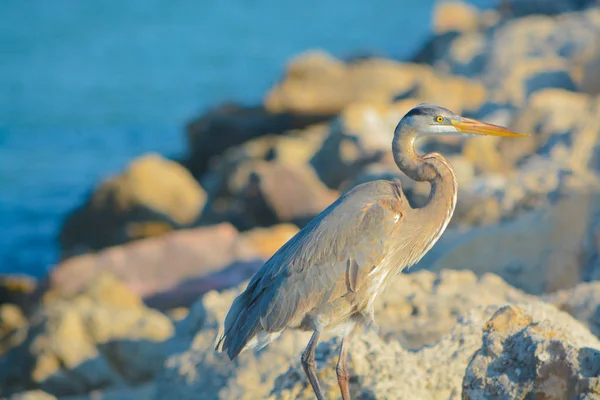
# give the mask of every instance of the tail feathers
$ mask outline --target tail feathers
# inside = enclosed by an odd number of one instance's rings
[[[247,294],[245,291],[235,299],[225,319],[224,328],[224,332],[217,343],[215,350],[226,353],[231,361],[237,357],[247,346],[257,334],[262,328],[260,324],[260,319],[254,306],[250,307],[247,306]]]

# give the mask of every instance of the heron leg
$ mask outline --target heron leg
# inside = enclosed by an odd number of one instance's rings
[[[350,392],[349,387],[349,375],[347,366],[348,344],[351,339],[354,329],[350,333],[343,338],[341,343],[339,355],[338,362],[336,366],[336,373],[338,381],[342,396],[342,400],[351,400]]]
[[[315,360],[314,355],[318,342],[320,334],[319,330],[315,330],[307,346],[302,355],[301,360],[302,366],[307,377],[318,400],[324,400],[319,382],[316,373],[316,364]]]

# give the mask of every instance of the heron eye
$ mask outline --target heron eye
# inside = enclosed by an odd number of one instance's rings
[[[435,119],[436,122],[439,123],[440,123],[444,122],[444,117],[440,116],[436,116]]]

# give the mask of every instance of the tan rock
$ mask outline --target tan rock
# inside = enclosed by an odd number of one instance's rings
[[[203,115],[193,120],[187,127],[187,135],[190,152],[189,156],[185,163],[196,177],[201,177],[206,171],[216,157],[222,154],[229,148],[262,136],[278,134],[291,130],[304,128],[310,125],[325,121],[331,115],[300,115],[292,113],[281,113],[268,110],[261,106],[253,107],[242,106],[235,104],[225,104],[208,111]]]
[[[265,162],[259,161],[243,165],[232,178],[240,183],[241,190],[238,195],[244,208],[245,225],[249,227],[256,226],[270,226],[280,222],[287,223],[293,223],[299,226],[303,226],[324,209],[336,200],[339,195],[336,191],[328,189],[318,178],[311,166],[291,166],[276,162]]]
[[[206,277],[238,261],[245,261],[261,258],[256,250],[241,240],[238,231],[228,223],[174,232],[160,237],[145,239],[122,246],[105,249],[97,253],[75,257],[65,261],[52,270],[43,286],[52,288],[52,292],[64,297],[70,296],[88,286],[90,282],[96,281],[103,272],[110,272],[126,284],[130,290],[146,300],[159,294],[175,295],[179,285],[188,280]],[[228,282],[222,280],[212,281],[206,291],[214,289],[237,285],[240,281]],[[169,308],[188,304],[184,298],[173,303],[169,302]],[[203,293],[194,293],[195,298]],[[111,292],[102,290],[103,295]]]
[[[298,332],[291,332],[264,350],[261,354],[255,355],[251,352],[242,353],[234,362],[229,361],[226,355],[214,351],[215,342],[222,322],[233,299],[242,289],[238,288],[221,293],[211,292],[196,302],[190,310],[188,317],[177,325],[177,334],[168,344],[169,354],[162,373],[157,382],[155,399],[174,398],[180,399],[213,398],[257,399],[267,397],[277,376],[285,370],[288,360],[298,355],[309,338],[308,333]]]
[[[236,172],[246,163],[253,161],[276,161],[282,164],[293,166],[304,165],[308,163],[319,149],[328,133],[328,128],[326,124],[317,124],[302,130],[296,130],[280,135],[269,135],[250,140],[241,145],[229,148],[211,167],[202,178],[202,184],[209,194],[210,200],[203,213],[201,220],[203,224],[212,224],[227,221],[235,223],[240,206],[236,202],[234,195],[240,191],[246,183],[247,175]]]
[[[242,234],[242,236],[245,240],[249,241],[252,247],[256,249],[261,257],[266,260],[270,258],[275,252],[295,235],[300,230],[296,225],[287,223],[289,224],[280,224],[267,228],[255,228]]]
[[[512,288],[494,274],[478,278],[471,272],[445,271],[440,274],[420,271],[415,273],[401,274],[376,302],[376,320],[381,332],[381,337],[372,332],[360,332],[352,342],[350,359],[352,364],[352,390],[355,397],[360,398],[359,394],[375,393],[377,398],[458,398],[463,374],[471,356],[481,345],[481,328],[489,318],[502,304],[528,302],[539,303],[536,299]],[[169,343],[170,355],[158,380],[156,399],[168,396],[184,399],[207,396],[250,399],[261,398],[314,398],[300,368],[300,354],[308,341],[310,333],[289,330],[263,350],[257,353],[245,352],[231,363],[225,355],[211,351],[232,300],[245,285],[240,285],[239,289],[218,293],[209,293],[192,307],[187,318],[178,325],[177,333]],[[319,374],[327,398],[339,398],[335,370],[339,341],[326,334],[316,352]],[[541,304],[539,309],[548,313],[557,312],[553,307]],[[401,347],[411,347],[411,352]]]
[[[596,195],[581,194],[562,199],[555,205],[522,215],[513,221],[499,226],[491,226],[474,229],[464,234],[450,235],[443,237],[418,266],[435,271],[445,269],[469,269],[479,275],[489,272],[497,273],[509,283],[530,293],[536,294],[574,287],[579,283],[586,272],[580,261],[586,255],[585,244],[594,224],[594,216],[598,211],[599,202]]]
[[[349,64],[345,64],[323,52],[310,52],[294,58],[289,65],[285,78],[267,94],[264,106],[272,112],[288,111],[301,114],[336,114],[352,103],[361,102],[380,104],[388,104],[399,96],[417,97],[419,101],[436,103],[452,109],[457,112],[461,112],[463,108],[470,109],[480,102],[485,93],[481,84],[461,78],[449,76],[438,77],[430,67],[418,64],[400,63],[384,59],[369,59]]]
[[[463,382],[462,399],[478,399],[499,396],[503,398],[524,399],[535,397],[548,399],[591,398],[600,396],[600,391],[598,385],[600,369],[600,342],[593,336],[579,327],[575,330],[573,324],[565,324],[566,320],[544,320],[533,322],[533,317],[520,307],[506,306],[497,311],[484,327],[482,348],[475,353],[466,370]]]
[[[590,97],[584,94],[558,89],[547,89],[533,94],[529,100],[526,107],[516,116],[515,129],[521,131],[530,133],[539,132],[540,136],[546,137],[555,132],[567,132],[575,128],[580,124],[581,116],[587,114],[590,104]]]
[[[0,307],[0,356],[6,352],[9,349],[20,344],[25,339],[26,333],[27,320],[23,314],[20,308],[12,304],[2,304]]]
[[[70,298],[58,298],[47,302],[32,316],[27,337],[19,346],[14,347],[0,359],[0,396],[28,389],[40,388],[48,393],[59,396],[70,394],[86,393],[91,390],[111,386],[121,386],[126,382],[134,384],[151,379],[162,364],[164,358],[163,343],[173,334],[173,326],[166,316],[156,311],[148,309],[111,275],[101,275],[84,290]]]
[[[436,34],[440,34],[451,31],[460,32],[471,31],[477,29],[478,26],[479,14],[476,8],[460,1],[442,1],[437,4],[434,9],[433,24],[433,29]]]
[[[355,103],[345,108],[339,116],[330,123],[328,135],[323,142],[322,146],[311,160],[311,164],[315,169],[321,180],[330,188],[340,188],[343,183],[348,180],[354,180],[366,166],[372,163],[382,161],[386,155],[391,156],[391,139],[395,128],[403,115],[418,103],[414,100],[408,99],[389,104],[362,102]]]
[[[60,241],[64,254],[68,256],[82,251],[97,250],[101,248],[154,235],[160,235],[175,228],[186,227],[195,222],[200,214],[206,200],[206,194],[187,170],[183,166],[154,154],[150,154],[134,160],[122,174],[108,179],[101,183],[86,203],[67,218],[60,235]]]
[[[543,300],[554,305],[559,309],[568,313],[588,327],[590,331],[598,337],[600,337],[600,320],[598,317],[600,314],[600,282],[598,281],[580,283],[576,287],[562,290],[542,296]]]
[[[17,305],[23,308],[28,308],[30,305],[30,295],[35,291],[37,284],[36,279],[30,276],[15,274],[8,274],[4,275],[0,275],[0,304],[9,303]]]
[[[56,400],[56,397],[40,390],[33,390],[29,391],[20,393],[10,396],[8,400]]]
[[[351,89],[345,89],[341,87],[339,91],[334,89],[346,77],[347,71],[344,63],[321,51],[313,51],[295,58],[289,63],[286,73],[286,79],[269,93],[264,101],[266,109],[272,112],[280,112],[288,110],[298,113],[310,114],[316,111],[331,114],[335,114],[348,103],[352,95]],[[319,85],[326,85],[322,91],[319,90]]]
[[[6,335],[7,333],[25,325],[27,321],[20,308],[12,304],[2,304],[0,307],[0,337]]]
[[[495,87],[490,93],[490,101],[495,102],[500,104],[507,103],[517,106],[521,106],[525,104],[528,97],[536,91],[553,87],[563,88],[571,90],[574,89],[574,84],[570,75],[568,64],[563,60],[558,58],[549,58],[547,59],[527,59],[513,63],[504,76],[497,75],[493,78],[497,80]]]
[[[583,92],[588,94],[595,95],[600,94],[600,53],[599,49],[599,42],[590,53],[582,63],[577,81],[578,81],[578,89]]]
[[[484,57],[488,43],[485,33],[475,32],[469,32],[459,36],[446,48],[447,52],[443,58],[434,65],[447,73],[455,73],[471,77],[479,74],[484,62]]]
[[[490,346],[481,335],[482,328],[500,306],[472,307],[468,312],[461,314],[452,330],[433,345],[406,352],[397,342],[384,342],[374,332],[370,331],[355,338],[349,347],[350,391],[354,398],[382,398],[427,399],[431,398],[460,399],[466,395],[463,388],[469,389],[480,381],[463,380],[466,367],[473,368],[472,354],[480,348]],[[535,325],[557,332],[555,347],[559,352],[561,347],[580,346],[587,345],[596,349],[599,341],[568,315],[542,303],[520,304],[528,315],[505,318],[502,322],[492,321],[488,326],[501,325],[510,333],[530,318]],[[314,395],[302,371],[299,360],[294,360],[292,366],[275,381],[270,399],[312,399]],[[509,369],[502,368],[507,364],[489,365],[489,379],[481,383],[481,397],[471,396],[466,398],[490,398],[494,388],[514,379],[492,379],[496,370],[504,371],[508,375],[523,376],[535,368],[526,361],[537,356],[532,354],[525,343],[519,346],[502,345],[499,350],[508,353],[512,351],[520,358],[514,364],[524,361],[524,366],[519,365]],[[337,362],[339,341],[331,340],[320,345],[316,353],[318,374],[326,399],[340,396],[335,373],[335,366]],[[581,368],[581,375],[594,372],[594,367],[598,360],[597,350],[581,349],[582,355],[586,353],[590,356],[589,365]],[[536,371],[535,380],[548,382],[544,369]],[[481,372],[485,375],[486,369],[482,368]]]
[[[471,271],[442,270],[438,273],[423,271],[404,273],[395,278],[392,288],[383,292],[377,299],[375,317],[381,337],[387,340],[397,340],[406,348],[416,349],[433,344],[453,329],[457,322],[458,316],[467,312],[471,309],[480,306],[509,303],[536,302],[536,298],[512,287],[495,274],[488,274],[478,277]]]

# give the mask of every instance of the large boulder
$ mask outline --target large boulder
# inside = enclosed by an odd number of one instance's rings
[[[8,303],[13,304],[25,309],[31,307],[31,294],[36,290],[37,284],[36,279],[30,276],[18,274],[2,274],[0,277],[0,305]]]
[[[575,73],[577,77],[579,91],[589,94],[596,95],[600,94],[600,52],[597,46],[587,54],[582,55],[576,66]]]
[[[299,229],[296,225],[289,223],[283,223],[268,228],[258,227],[245,232],[242,235],[243,239],[250,243],[250,244],[264,260],[268,260],[273,254],[296,234],[298,233]]]
[[[248,229],[255,226],[268,226],[280,223],[292,223],[302,227],[337,199],[340,195],[337,191],[327,188],[319,179],[313,168],[307,165],[288,165],[278,162],[257,161],[244,164],[237,170],[232,178],[239,189],[235,194],[242,208],[242,229]]]
[[[107,271],[115,275],[133,291],[154,306],[160,308],[190,305],[197,297],[206,291],[234,286],[251,275],[263,262],[262,258],[249,242],[244,240],[233,226],[227,223],[217,225],[177,231],[158,237],[141,240],[121,246],[109,248],[96,253],[71,258],[56,266],[49,274],[38,293],[49,287],[63,295],[72,295],[96,280],[98,276]],[[194,279],[196,284],[193,291],[185,290],[180,286]],[[222,273],[227,269],[228,273]]]
[[[526,108],[516,115],[514,125],[515,129],[533,134],[533,139],[538,154],[548,157],[562,168],[574,174],[583,175],[600,172],[600,125],[597,121],[596,115],[600,112],[600,102],[596,99],[581,93],[574,93],[557,89],[549,89],[537,93],[532,96]],[[527,149],[522,149],[522,156],[526,157]],[[504,144],[509,147],[509,142]]]
[[[67,217],[60,234],[60,243],[64,257],[70,256],[147,237],[161,235],[174,229],[189,227],[196,222],[204,206],[206,199],[205,192],[186,169],[178,163],[163,158],[155,154],[149,154],[132,161],[122,174],[107,179],[96,188],[84,205],[74,211]]]
[[[164,360],[164,342],[173,334],[173,326],[165,315],[145,307],[140,299],[111,275],[103,274],[83,291],[71,297],[62,297],[59,293],[47,292],[40,307],[31,317],[26,339],[19,345],[10,349],[0,360],[0,394],[5,396],[28,389],[40,389],[57,396],[82,393],[106,387],[140,383],[152,379]]]
[[[265,101],[266,108],[275,112],[289,111],[302,114],[329,113],[336,114],[352,103],[359,102],[386,104],[398,98],[414,97],[423,102],[437,103],[459,112],[479,109],[485,97],[485,90],[480,83],[458,77],[439,75],[428,66],[408,63],[400,63],[390,60],[374,58],[347,63],[342,62],[323,52],[314,51],[299,56],[290,62],[283,80],[268,92]]]
[[[7,350],[21,343],[24,339],[24,334],[26,330],[27,320],[20,308],[13,304],[2,304],[0,307],[0,356]]]
[[[474,395],[466,398],[490,398],[494,389],[510,379],[494,381],[490,370],[490,380],[472,379],[474,353],[487,345],[485,334],[482,341],[481,330],[502,321],[507,330],[522,327],[522,319],[531,322],[532,331],[537,326],[548,331],[541,333],[550,337],[555,332],[553,346],[558,354],[560,348],[578,348],[581,355],[587,354],[591,359],[581,369],[581,373],[557,375],[557,388],[548,387],[545,393],[556,396],[551,398],[562,399],[560,389],[573,376],[580,377],[582,382],[589,382],[593,388],[593,379],[585,380],[598,370],[598,350],[600,342],[575,320],[551,306],[541,303],[521,304],[524,310],[522,318],[502,319],[506,312],[506,307],[498,311],[499,306],[476,307],[461,315],[453,329],[433,345],[410,351],[405,350],[396,342],[385,342],[373,332],[358,336],[349,345],[350,386],[353,397],[373,399],[386,398],[419,399],[434,398],[457,399],[470,395],[471,388],[478,385],[484,395],[478,397]],[[309,399],[314,396],[298,360],[294,360],[290,369],[276,380],[271,399]],[[316,353],[318,374],[326,398],[334,398],[340,395],[335,374],[339,341],[331,340],[320,345]],[[551,383],[552,368],[536,370],[535,358],[530,355],[526,342],[515,348],[508,343],[502,343],[492,351],[509,353],[514,352],[525,361],[504,370],[508,376],[529,374],[534,371],[533,378]],[[500,369],[505,365],[499,361],[491,366]],[[596,387],[587,393],[594,395],[600,394]],[[480,368],[482,375],[487,377],[485,368]]]
[[[225,355],[214,351],[215,343],[225,316],[235,296],[240,293],[240,288],[219,294],[215,292],[208,293],[191,308],[187,317],[176,325],[176,335],[168,343],[169,355],[164,365],[164,369],[158,378],[155,399],[176,398],[181,400],[203,398],[211,399],[226,398],[244,398],[248,399],[265,398],[270,392],[275,378],[285,371],[288,360],[299,355],[309,338],[308,333],[298,332],[290,332],[258,354],[247,352],[243,353],[231,363]]]
[[[271,162],[286,166],[293,169],[305,169],[308,162],[321,147],[324,140],[328,133],[328,124],[317,124],[302,130],[295,130],[279,135],[268,135],[253,139],[240,145],[229,148],[214,162],[201,179],[202,186],[206,189],[208,196],[208,201],[201,218],[201,224],[213,224],[225,221],[232,222],[236,227],[247,229],[248,227],[244,220],[246,216],[243,202],[245,198],[238,196],[246,184],[253,164],[264,162]]]
[[[418,267],[438,271],[444,269],[469,269],[479,275],[489,272],[493,272],[501,276],[509,283],[532,294],[536,294],[574,287],[588,275],[588,264],[582,261],[591,259],[597,251],[596,247],[589,245],[595,231],[600,210],[600,202],[597,194],[577,194],[561,199],[551,206],[543,207],[535,211],[524,213],[514,220],[499,225],[476,228],[464,233],[460,232],[449,232],[423,259]]]
[[[352,350],[361,347],[351,358],[357,363],[364,359],[370,359],[360,367],[361,374],[371,376],[365,390],[376,387],[377,374],[366,373],[369,368],[389,372],[399,367],[396,360],[408,363],[403,370],[410,376],[413,368],[427,380],[418,383],[419,379],[398,379],[399,382],[410,382],[419,389],[414,396],[427,394],[427,384],[440,389],[440,397],[460,386],[462,375],[470,357],[481,344],[481,329],[485,321],[499,306],[491,306],[489,310],[477,311],[473,321],[460,319],[460,315],[476,306],[537,301],[533,298],[509,286],[498,277],[490,275],[479,278],[469,271],[445,271],[440,274],[421,271],[413,274],[400,274],[392,285],[376,302],[376,320],[382,336],[371,333],[364,337],[360,334]],[[300,354],[308,341],[311,333],[289,330],[259,353],[245,352],[231,363],[224,354],[214,352],[215,340],[222,328],[221,324],[234,298],[244,285],[237,289],[219,293],[213,292],[206,295],[192,307],[187,317],[176,326],[176,333],[168,344],[170,353],[163,371],[157,381],[157,399],[169,396],[180,399],[205,398],[264,398],[273,392],[281,394],[276,397],[291,398],[301,392],[303,396],[310,396],[299,365]],[[432,344],[439,340],[444,341],[426,354],[424,364],[399,345],[413,349]],[[331,394],[337,388],[334,366],[330,371],[320,366]],[[323,344],[329,364],[334,362],[335,345],[340,342],[334,341]],[[426,368],[433,368],[437,373],[430,377],[425,377]],[[458,322],[462,331],[458,334],[450,333]],[[293,371],[284,374],[291,361],[294,366]],[[384,388],[392,378],[402,375],[390,375],[385,381]],[[370,346],[374,359],[369,354],[365,346]],[[290,389],[287,383],[291,380],[295,389]],[[466,335],[466,344],[460,340]],[[443,370],[449,363],[452,368]],[[323,340],[327,341],[329,336],[325,335]],[[280,375],[286,377],[275,380]],[[337,391],[332,397],[338,397]]]
[[[476,8],[462,1],[442,1],[437,3],[434,10],[433,21],[432,23],[435,34],[443,34],[447,32],[467,32],[476,30],[479,25],[479,13]]]
[[[433,38],[428,49],[424,48],[419,56],[446,73],[463,75],[472,78],[481,78],[488,92],[487,104],[478,112],[484,115],[490,107],[504,107],[512,109],[521,107],[534,92],[549,88],[559,88],[573,91],[582,84],[586,60],[592,60],[590,49],[597,47],[597,38],[600,31],[600,9],[593,8],[585,11],[563,14],[559,16],[533,15],[523,18],[509,19],[500,12],[491,11],[481,16],[478,29],[472,28],[451,32],[441,33]],[[548,7],[534,5],[540,9],[551,9],[549,0]],[[450,7],[442,2],[438,9]],[[586,82],[593,81],[588,72]],[[524,0],[532,4],[540,2]],[[593,71],[593,63],[587,70]],[[569,3],[558,1],[555,3]]]
[[[404,348],[417,349],[434,343],[450,331],[455,325],[459,316],[474,307],[508,303],[534,302],[539,300],[509,285],[501,278],[494,274],[485,274],[479,277],[470,271],[443,270],[438,273],[422,270],[418,272],[398,275],[392,289],[382,292],[377,300],[376,318],[379,334],[382,338],[390,341],[398,340]]]
[[[557,308],[570,314],[575,318],[585,324],[591,332],[600,338],[600,281],[596,280],[597,281],[580,283],[575,287],[570,289],[566,289],[551,293],[542,296],[543,300],[556,306]]]
[[[584,328],[566,318],[557,319],[550,316],[537,321],[521,307],[504,306],[484,325],[482,346],[472,357],[466,369],[462,385],[462,399],[505,398],[521,400],[533,398],[556,399],[591,399],[600,397],[600,342]]]
[[[414,100],[405,100],[392,103],[355,103],[345,108],[338,117],[330,123],[328,134],[319,150],[315,153],[310,162],[317,172],[321,180],[330,188],[338,189],[346,180],[353,179],[368,165],[382,160],[386,154],[391,153],[391,140],[395,128],[402,116],[418,103]]]
[[[190,152],[185,163],[195,176],[199,177],[204,173],[216,156],[220,155],[230,147],[238,145],[255,138],[271,134],[280,134],[289,130],[298,129],[323,121],[331,117],[327,112],[320,115],[308,115],[304,113],[282,112],[267,109],[261,106],[246,107],[234,104],[225,104],[207,112],[187,125],[187,135]]]
[[[33,390],[19,393],[11,395],[7,400],[56,400],[56,397],[45,392],[40,390]]]

